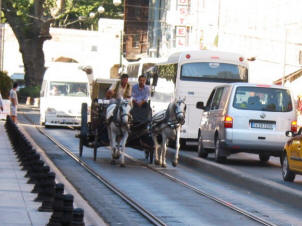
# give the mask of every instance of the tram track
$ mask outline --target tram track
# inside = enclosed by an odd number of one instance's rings
[[[52,137],[46,133],[41,128],[37,128],[41,133],[47,137],[61,149],[76,161],[90,173],[94,176],[125,201],[144,216],[152,223],[155,225],[167,225],[151,213],[145,209],[138,203],[133,200],[117,188],[107,180],[94,171],[94,170],[70,150],[61,144]],[[275,224],[255,215],[252,213],[236,206],[231,203],[219,198],[214,196],[191,185],[165,172],[163,172],[159,169],[150,165],[144,163],[134,158],[128,154],[126,154],[126,157],[131,160],[139,163],[144,166],[176,183],[185,187],[196,193],[220,204],[221,205],[247,217],[252,220],[263,225],[270,226],[277,226]]]
[[[42,134],[52,141],[56,145],[73,159],[92,175],[96,178],[113,192],[120,197],[137,211],[151,223],[155,225],[166,225],[163,221],[155,216],[138,203],[136,202],[95,171],[92,168],[69,149],[62,144],[58,142],[55,138],[48,134],[45,130],[38,126],[35,128]],[[203,191],[187,183],[182,180],[175,177],[151,165],[146,164],[126,153],[126,157],[135,162],[137,162],[155,172],[161,175],[178,184],[187,188],[201,196],[205,197],[209,199],[246,217],[260,224],[265,225],[272,226],[277,224],[275,224],[255,215],[252,213],[236,206],[231,203],[219,198],[212,195],[205,191]],[[30,119],[26,116],[27,119],[33,123]]]

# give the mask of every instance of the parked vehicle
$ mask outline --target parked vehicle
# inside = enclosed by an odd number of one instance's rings
[[[208,98],[206,105],[202,102],[197,102],[196,107],[203,110],[201,118],[202,118],[198,134],[198,153],[200,157],[206,158],[210,149],[215,149],[215,160],[223,163],[228,155],[239,152],[246,152],[258,154],[261,161],[265,162],[268,161],[270,156],[281,156],[286,139],[285,131],[290,130],[294,132],[297,130],[297,125],[294,100],[289,90],[281,86],[269,85],[262,85],[242,83],[233,83],[215,87]]]
[[[298,132],[299,133],[294,133],[291,131],[287,131],[285,136],[292,137],[285,143],[284,148],[281,158],[280,157],[281,162],[282,176],[284,181],[290,181],[290,182],[294,181],[296,174],[298,174],[302,175],[302,151],[301,147],[302,143],[302,128],[300,128]]]
[[[81,69],[79,64],[75,63],[68,63],[56,62],[47,68],[45,72],[42,84],[40,96],[40,124],[47,126],[70,126],[79,127],[81,122],[81,107],[82,103],[86,103],[90,105],[91,101],[89,87],[89,81],[86,73]]]
[[[236,82],[248,82],[248,63],[242,55],[235,53],[207,50],[199,50],[197,51],[183,51],[172,54],[167,61],[163,62],[157,64],[158,68],[158,78],[164,78],[172,83],[173,87],[167,90],[172,90],[173,96],[176,99],[185,97],[187,107],[185,123],[182,127],[180,136],[182,145],[197,145],[198,129],[201,118],[201,113],[195,108],[197,101],[206,101],[214,86]],[[159,87],[160,80],[158,80],[158,85]]]

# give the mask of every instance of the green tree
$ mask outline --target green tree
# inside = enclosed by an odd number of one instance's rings
[[[12,88],[12,81],[9,76],[8,76],[6,72],[4,72],[0,71],[0,92],[2,96],[2,98],[7,99],[8,99],[10,89]]]
[[[102,4],[106,10],[103,16],[114,18],[118,17],[120,12],[122,12],[122,7],[116,7],[112,4],[112,0],[2,0],[2,10],[5,23],[6,22],[10,25],[19,43],[19,51],[21,52],[25,71],[25,82],[26,86],[40,86],[45,69],[45,62],[43,48],[44,41],[51,39],[51,36],[49,32],[51,26],[58,27],[69,27],[86,29],[90,27],[92,23],[96,23],[96,19],[87,20],[84,22],[79,21],[79,15],[83,18],[89,18],[89,13],[96,10]]]

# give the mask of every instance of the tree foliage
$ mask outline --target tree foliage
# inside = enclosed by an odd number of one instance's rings
[[[19,49],[22,55],[25,71],[25,82],[27,86],[32,86],[41,85],[42,77],[45,71],[44,62],[43,44],[45,40],[52,39],[49,30],[51,26],[56,27],[78,28],[85,29],[90,29],[92,24],[96,28],[97,21],[99,17],[108,17],[115,18],[120,17],[119,14],[123,10],[122,6],[116,7],[113,5],[112,0],[2,0],[2,22],[7,22],[11,27],[19,43]],[[105,12],[101,15],[92,19],[89,19],[90,12],[97,12],[98,7],[102,5],[105,9]],[[78,19],[82,17],[82,21]]]
[[[8,76],[6,72],[0,72],[0,92],[2,96],[2,98],[7,99],[8,99],[10,89],[12,88],[12,81],[9,76]]]

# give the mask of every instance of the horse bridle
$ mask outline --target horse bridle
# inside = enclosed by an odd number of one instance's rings
[[[178,108],[175,104],[174,109],[174,110],[176,117],[177,122],[181,124],[185,124],[179,120],[177,116],[181,114],[183,114],[183,116],[185,119],[186,105],[183,101],[177,101],[178,105],[182,104],[181,103],[185,104],[184,111],[179,111],[177,110],[181,108],[178,106]]]
[[[120,119],[122,122],[122,118],[125,116],[128,116],[129,117],[129,121],[133,120],[132,119],[132,118],[131,114],[126,113],[122,113],[121,115],[120,113]],[[126,105],[126,103],[121,103],[119,107],[120,112],[122,112],[122,109],[123,105]]]

